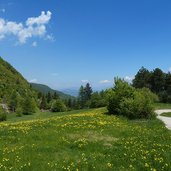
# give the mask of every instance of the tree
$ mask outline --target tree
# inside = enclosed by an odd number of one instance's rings
[[[147,119],[154,117],[155,117],[153,106],[154,101],[155,97],[151,91],[147,88],[139,89],[137,89],[133,87],[126,82],[120,79],[115,79],[115,84],[114,89],[109,91],[110,94],[109,95],[108,108],[109,114],[112,114],[125,116],[129,118],[130,119],[138,119],[142,118]]]
[[[79,90],[79,99],[80,107],[83,108],[84,108],[86,102],[85,95],[85,90],[83,86],[81,86]]]
[[[50,92],[48,92],[47,97],[47,103],[50,103],[51,99],[52,101],[52,96]],[[56,96],[56,95],[55,94],[55,96]]]
[[[40,105],[40,109],[45,109],[43,110],[47,109],[47,103],[46,98],[43,94]]]
[[[6,121],[7,119],[7,115],[5,109],[4,110],[2,106],[0,106],[0,123],[2,121]]]
[[[142,67],[135,76],[134,80],[133,81],[133,87],[137,88],[141,88],[145,87],[147,88],[151,88],[150,82],[151,74],[146,68]]]
[[[53,96],[53,99],[57,100],[58,98],[59,100],[59,96],[56,91]]]
[[[52,112],[62,112],[66,111],[67,108],[66,107],[64,103],[62,103],[64,102],[59,99],[55,100],[52,104],[51,109]]]
[[[72,99],[70,97],[67,101],[67,105],[71,110],[72,106]]]
[[[18,104],[18,95],[16,91],[13,91],[10,98],[9,106],[12,112],[15,112]]]
[[[34,99],[28,96],[24,99],[22,106],[22,110],[23,114],[28,115],[32,114],[36,112],[36,103]]]
[[[165,82],[165,74],[161,69],[157,68],[152,72],[151,81],[151,90],[156,93],[157,93],[157,94],[162,92],[163,90],[164,92]]]
[[[87,101],[91,99],[92,92],[93,92],[91,87],[89,83],[87,83],[84,89],[86,90],[84,90],[85,94],[85,100]]]

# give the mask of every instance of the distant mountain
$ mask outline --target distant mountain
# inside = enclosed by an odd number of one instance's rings
[[[11,96],[13,92],[16,92],[21,98],[25,98],[27,96],[35,97],[36,92],[32,89],[31,89],[30,85],[22,75],[12,66],[7,62],[0,57],[0,103],[4,103],[3,102],[8,104]]]
[[[34,83],[30,83],[33,89],[34,89],[44,94],[47,94],[49,91],[52,95],[53,94],[56,92],[59,96],[59,97],[63,99],[74,98],[73,96],[69,95],[57,90],[55,90],[46,85]]]
[[[79,93],[78,94],[79,90],[77,89],[65,89],[61,90],[63,93],[68,94],[72,96],[77,97]]]

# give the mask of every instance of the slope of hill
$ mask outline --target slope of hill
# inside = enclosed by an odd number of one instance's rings
[[[33,89],[34,89],[44,94],[47,94],[49,91],[52,95],[53,94],[56,92],[59,96],[59,97],[63,99],[74,98],[73,96],[69,95],[57,90],[54,90],[46,85],[34,83],[30,83]]]
[[[0,103],[5,102],[3,103],[8,103],[11,95],[14,91],[16,92],[23,98],[27,95],[32,96],[32,98],[35,94],[35,92],[31,89],[30,85],[18,71],[12,66],[7,62],[0,57]]]

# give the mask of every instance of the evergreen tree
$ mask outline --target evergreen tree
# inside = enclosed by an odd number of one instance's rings
[[[157,93],[157,94],[162,92],[164,91],[165,83],[165,74],[161,69],[157,68],[152,72],[151,83],[151,87],[152,85],[151,90],[156,93]]]
[[[83,86],[81,86],[79,90],[79,104],[81,108],[84,108],[86,102],[85,95],[85,90]]]
[[[72,99],[70,97],[67,102],[67,105],[71,110],[72,106]]]
[[[45,109],[43,110],[47,109],[47,105],[46,98],[43,94],[40,105],[40,109]]]
[[[52,96],[50,92],[48,92],[47,97],[47,103],[50,103],[51,99],[52,101]]]
[[[59,95],[55,92],[53,96],[53,99],[57,100],[58,98],[59,100]]]
[[[86,90],[84,90],[85,94],[85,100],[87,101],[91,99],[92,92],[93,92],[91,87],[89,83],[87,83],[84,89]]]
[[[22,110],[23,114],[27,115],[32,114],[36,112],[36,103],[34,99],[28,96],[24,99],[22,106]]]
[[[136,88],[141,88],[146,87],[147,88],[151,88],[150,82],[151,74],[146,68],[142,67],[135,76],[134,80],[133,81],[133,86]]]
[[[13,91],[10,98],[9,106],[11,111],[14,112],[16,111],[17,106],[18,102],[18,98],[17,93],[16,91]]]

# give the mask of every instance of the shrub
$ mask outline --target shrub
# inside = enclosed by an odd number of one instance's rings
[[[142,90],[137,91],[139,90],[135,91],[133,97],[131,98],[125,98],[121,101],[120,106],[121,111],[121,115],[128,117],[130,119],[143,119],[141,118],[148,119],[153,118],[155,116],[154,111],[153,104],[152,104],[153,102],[150,97],[146,96],[146,94],[145,90],[141,91]]]
[[[7,119],[7,115],[5,110],[0,106],[0,123],[2,121],[6,121]]]
[[[35,113],[37,108],[36,105],[36,103],[34,99],[30,97],[26,97],[23,102],[22,107],[21,105],[22,109],[22,113],[25,115],[29,115]]]
[[[110,92],[109,99],[108,110],[110,114],[122,115],[127,117],[130,119],[138,119],[143,118],[147,119],[151,118],[155,116],[154,111],[153,104],[156,99],[157,101],[157,96],[150,91],[150,90],[146,88],[140,89],[136,89],[134,88],[126,82],[122,80],[118,79],[116,80],[115,81],[115,85],[113,91],[114,92]]]
[[[108,91],[108,105],[107,107],[110,114],[120,115],[121,114],[120,109],[121,111],[120,107],[120,105],[121,101],[125,98],[128,98],[133,96],[134,88],[128,84],[128,83],[123,80],[116,78],[115,79],[115,85],[113,89],[110,89],[110,91]]]
[[[67,110],[67,108],[65,104],[62,102],[64,101],[62,101],[58,99],[59,100],[55,100],[52,104],[51,109],[52,112],[63,112]]]

